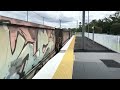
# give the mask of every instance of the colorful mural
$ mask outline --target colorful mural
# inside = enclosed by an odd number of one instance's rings
[[[0,25],[0,79],[18,79],[22,77],[37,64],[47,55],[54,50],[55,46],[55,34],[54,30],[47,30],[32,28],[24,27],[14,26]]]
[[[62,46],[62,44],[68,40],[70,36],[69,35],[69,31],[66,31],[53,28],[55,27],[47,26],[43,25],[34,23],[11,18],[2,16],[0,16],[0,23],[1,21],[0,28],[0,79],[19,79],[26,75],[28,72],[29,71],[37,65],[40,61],[54,50],[55,50],[56,53],[59,52],[59,51]],[[4,21],[8,21],[9,22],[8,25],[4,24],[3,25]],[[39,29],[41,28],[47,28],[45,29]],[[52,57],[53,55],[49,56]]]

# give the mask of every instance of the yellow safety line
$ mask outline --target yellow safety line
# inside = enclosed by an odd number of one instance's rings
[[[52,79],[72,79],[73,63],[74,59],[74,52],[73,54],[74,49],[75,37],[76,36],[74,36],[66,52],[65,51],[65,55],[64,55],[62,60],[57,69]]]

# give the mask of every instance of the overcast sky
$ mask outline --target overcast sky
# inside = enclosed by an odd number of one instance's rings
[[[73,28],[78,26],[77,20],[78,22],[82,22],[82,11],[29,11],[28,15],[29,15],[28,19],[31,23],[32,22],[43,24],[43,16],[44,18],[44,24],[47,25],[55,27],[60,27],[60,20],[61,22],[61,27],[64,28]],[[5,16],[19,19],[23,20],[27,20],[26,13],[27,15],[27,11],[0,11],[0,15],[1,15]],[[93,20],[94,19],[103,19],[104,17],[108,17],[110,15],[115,13],[115,11],[89,11],[89,21]],[[86,22],[88,22],[88,13],[86,10]]]

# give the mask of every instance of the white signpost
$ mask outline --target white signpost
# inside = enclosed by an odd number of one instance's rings
[[[92,27],[93,31],[93,42],[94,40],[94,31],[95,27],[94,26]]]

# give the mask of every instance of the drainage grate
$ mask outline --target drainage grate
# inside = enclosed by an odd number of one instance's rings
[[[114,60],[102,59],[101,60],[106,66],[110,68],[110,67],[113,68],[120,68],[120,63],[119,63]]]

